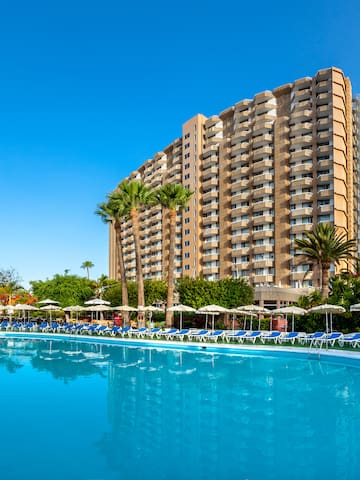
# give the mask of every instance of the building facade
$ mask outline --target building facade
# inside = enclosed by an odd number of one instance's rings
[[[215,116],[197,115],[182,125],[182,136],[134,171],[128,178],[140,180],[154,188],[169,182],[181,183],[194,193],[187,207],[177,218],[176,249],[176,276],[202,277],[211,281],[227,277],[245,278],[255,287],[270,286],[301,288],[316,286],[318,274],[310,265],[300,263],[293,246],[294,240],[320,222],[332,223],[347,233],[349,238],[358,237],[358,180],[359,172],[358,149],[359,104],[353,97],[349,80],[337,67],[318,71],[314,77],[308,77],[256,95],[250,100],[243,100]],[[169,243],[165,216],[160,207],[154,207],[141,215],[142,255],[145,278],[165,278]],[[129,280],[135,280],[135,255],[130,222],[124,222],[122,234],[126,269]],[[114,231],[110,231],[110,276],[118,279]]]

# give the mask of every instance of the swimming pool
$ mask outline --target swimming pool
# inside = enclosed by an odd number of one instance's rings
[[[351,364],[313,360],[298,356],[259,352],[228,353],[217,351],[205,352],[75,341],[7,337],[0,340],[1,479],[87,479],[91,480],[164,479],[182,480],[186,479],[311,480],[354,480],[359,478],[360,458],[360,369]]]

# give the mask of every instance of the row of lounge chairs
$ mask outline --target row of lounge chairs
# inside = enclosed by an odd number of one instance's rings
[[[116,326],[110,327],[98,324],[82,323],[68,323],[60,324],[56,322],[49,323],[45,322],[38,324],[34,322],[12,322],[4,321],[0,323],[0,329],[10,331],[38,331],[46,333],[61,333],[87,335],[104,335],[117,336],[131,338],[143,338],[173,340],[185,340],[205,342],[211,341],[216,342],[220,339],[226,342],[237,342],[241,343],[248,342],[255,344],[256,342],[264,344],[269,343],[281,344],[285,343],[289,343],[293,345],[297,342],[303,345],[307,344],[311,346],[335,346],[336,342],[339,346],[350,346],[355,348],[360,346],[360,333],[356,333],[345,335],[340,332],[334,332],[327,334],[324,332],[317,332],[310,334],[299,332],[287,332],[273,331],[269,332],[259,331],[238,330],[234,331],[220,330],[213,331],[205,329],[180,329],[172,328],[166,329],[141,327],[143,328],[134,329],[129,326],[123,327]]]

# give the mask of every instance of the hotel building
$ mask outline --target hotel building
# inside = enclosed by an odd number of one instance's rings
[[[270,287],[296,288],[317,286],[317,274],[307,264],[299,263],[294,247],[294,240],[320,222],[331,222],[348,234],[349,238],[358,237],[358,190],[359,162],[358,153],[359,101],[353,100],[350,81],[337,67],[318,71],[314,77],[307,77],[241,101],[217,115],[209,117],[199,114],[183,123],[181,136],[129,175],[129,179],[142,181],[153,189],[167,183],[181,183],[194,193],[186,209],[177,216],[176,250],[176,276],[204,277],[209,280],[231,277],[243,278],[256,287]],[[142,258],[145,278],[165,278],[168,253],[168,232],[165,215],[159,207],[155,207],[141,215]],[[135,254],[130,221],[123,224],[123,243],[127,275],[130,280],[135,280]],[[115,240],[112,229],[110,235],[110,276],[117,279]]]

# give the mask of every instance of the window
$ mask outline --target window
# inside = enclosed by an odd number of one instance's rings
[[[190,178],[190,174],[189,173],[185,174],[184,179],[184,180],[188,180]]]
[[[190,253],[188,252],[187,251],[184,255],[185,258],[189,258],[190,257]]]
[[[184,166],[184,168],[185,170],[190,168],[190,163],[186,163]]]
[[[185,270],[190,270],[190,265],[186,264],[188,265],[185,265]]]
[[[190,218],[185,218],[184,223],[186,224],[190,223]]]
[[[184,139],[186,139],[190,138],[190,133],[187,133],[184,135]]]
[[[188,159],[190,157],[190,153],[186,153],[184,157],[186,159]]]
[[[186,235],[190,234],[190,230],[189,229],[185,229],[184,234]]]
[[[188,240],[184,242],[184,246],[190,246],[190,240],[189,242]]]

